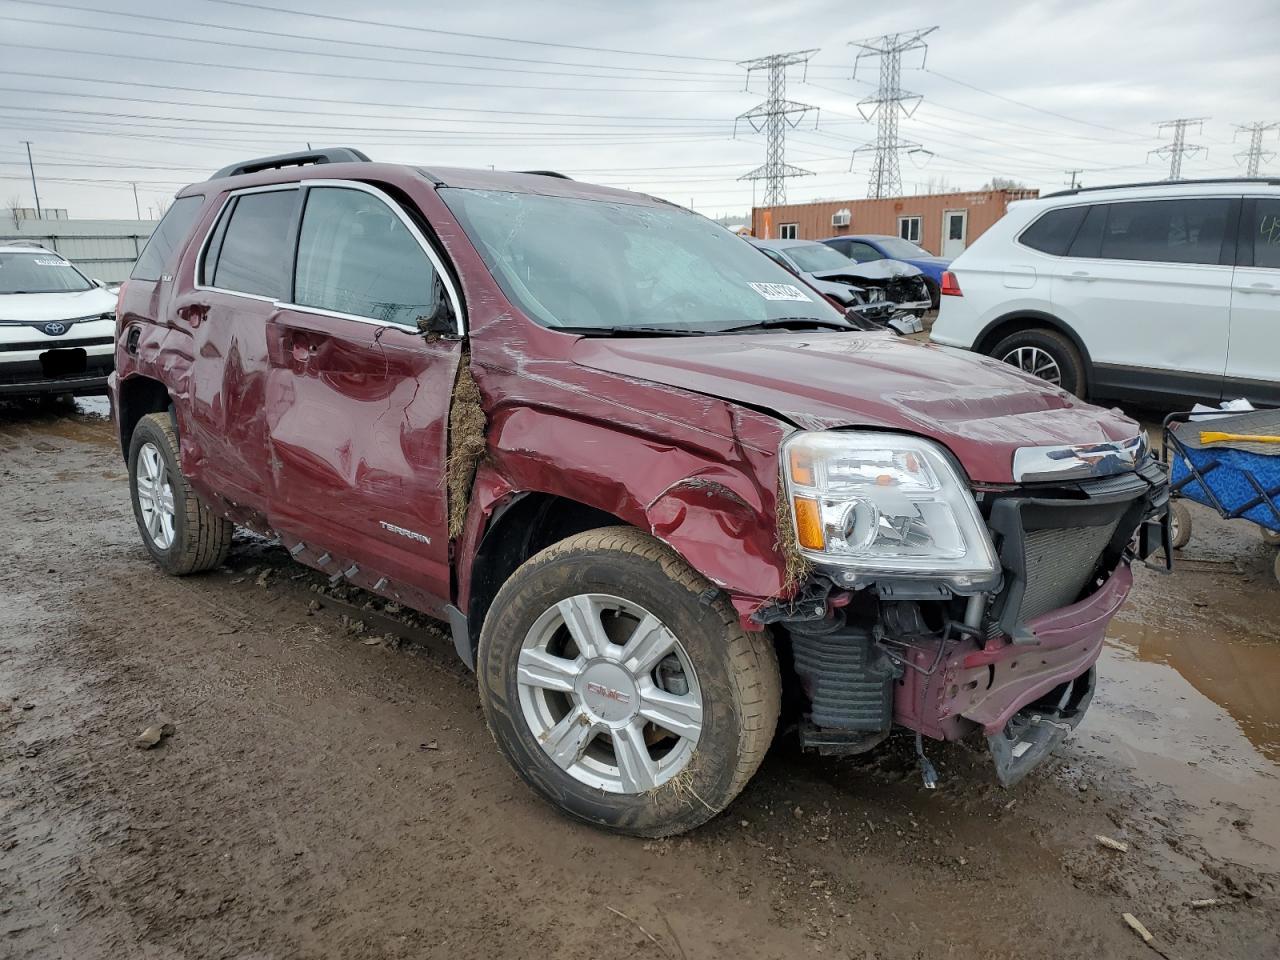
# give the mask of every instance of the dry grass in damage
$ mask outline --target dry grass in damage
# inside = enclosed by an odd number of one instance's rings
[[[784,589],[790,590],[798,586],[809,577],[813,569],[813,563],[801,554],[784,480],[779,476],[776,513],[777,539],[775,545],[784,560]]]
[[[469,352],[462,352],[454,387],[449,419],[448,453],[446,465],[446,481],[449,504],[449,536],[454,539],[461,535],[467,512],[472,485],[478,464],[486,449],[486,421],[480,392],[471,372]]]

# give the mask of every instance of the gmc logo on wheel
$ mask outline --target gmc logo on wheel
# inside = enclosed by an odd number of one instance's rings
[[[587,692],[595,694],[620,703],[627,704],[630,700],[629,696],[617,690],[610,688],[598,683],[589,681],[586,685]]]

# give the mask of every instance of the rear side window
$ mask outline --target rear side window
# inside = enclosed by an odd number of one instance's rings
[[[418,319],[430,314],[442,288],[430,259],[400,217],[379,198],[359,190],[334,187],[310,188],[299,234],[293,303],[416,328]]]
[[[1252,246],[1252,266],[1264,268],[1280,269],[1280,198],[1260,197],[1247,206],[1243,226],[1243,239],[1245,247],[1245,262],[1248,263],[1248,249]]]
[[[1050,210],[1044,213],[1027,228],[1023,232],[1019,238],[1019,242],[1028,247],[1056,256],[1066,255],[1089,208],[1085,206],[1075,206]]]
[[[277,299],[286,298],[289,257],[291,249],[290,234],[297,197],[297,190],[286,190],[245,194],[234,198],[221,220],[206,252],[203,273],[204,282],[220,289]]]
[[[1109,204],[1106,222],[1102,235],[1099,256],[1104,259],[1112,259],[1176,263],[1219,264],[1231,205],[1229,198],[1205,198],[1201,199],[1145,201]]]
[[[175,199],[153,232],[137,261],[131,275],[132,280],[158,281],[174,258],[176,252],[183,244],[196,219],[205,199],[201,194]]]

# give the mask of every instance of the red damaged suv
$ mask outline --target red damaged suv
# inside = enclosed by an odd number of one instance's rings
[[[832,755],[872,750],[897,725],[936,740],[986,735],[1001,782],[1016,782],[1077,724],[1090,700],[1104,630],[1132,586],[1131,564],[1167,547],[1167,481],[1137,424],[991,359],[864,329],[744,240],[671,203],[556,175],[378,164],[347,148],[248,161],[180,191],[120,298],[112,400],[141,538],[161,568],[179,576],[219,566],[237,525],[277,538],[298,562],[448,622],[458,656],[475,670],[486,719],[501,750],[527,783],[579,819],[632,834],[663,835],[693,828],[726,807],[758,768],[785,707],[804,747]]]

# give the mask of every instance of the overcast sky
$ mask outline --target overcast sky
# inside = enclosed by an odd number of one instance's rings
[[[875,127],[859,119],[858,101],[873,94],[879,64],[863,61],[853,77],[854,39],[936,25],[923,71],[919,52],[905,55],[902,85],[925,98],[899,134],[928,150],[902,156],[904,192],[975,188],[996,175],[1046,189],[1060,186],[1074,167],[1086,184],[1160,178],[1168,163],[1147,153],[1165,141],[1154,122],[1177,117],[1210,117],[1187,137],[1209,153],[1184,160],[1184,177],[1238,174],[1236,123],[1280,120],[1280,4],[1273,0],[1048,0],[878,4],[885,14],[867,13],[868,5],[820,0],[650,0],[644,3],[499,2],[435,3],[398,0],[244,0],[0,0],[0,202],[33,205],[23,140],[31,140],[42,203],[80,217],[133,217],[135,181],[143,216],[179,188],[234,160],[317,145],[355,145],[377,160],[563,171],[573,176],[654,193],[713,215],[747,211],[753,186],[736,178],[764,161],[764,138],[733,118],[764,99],[765,78],[757,73],[746,91],[738,60],[816,47],[806,78],[800,66],[789,71],[788,98],[817,106],[788,136],[786,160],[815,174],[787,182],[790,202],[865,196],[871,157],[853,150],[875,138]],[[1267,143],[1280,152],[1274,129]]]

